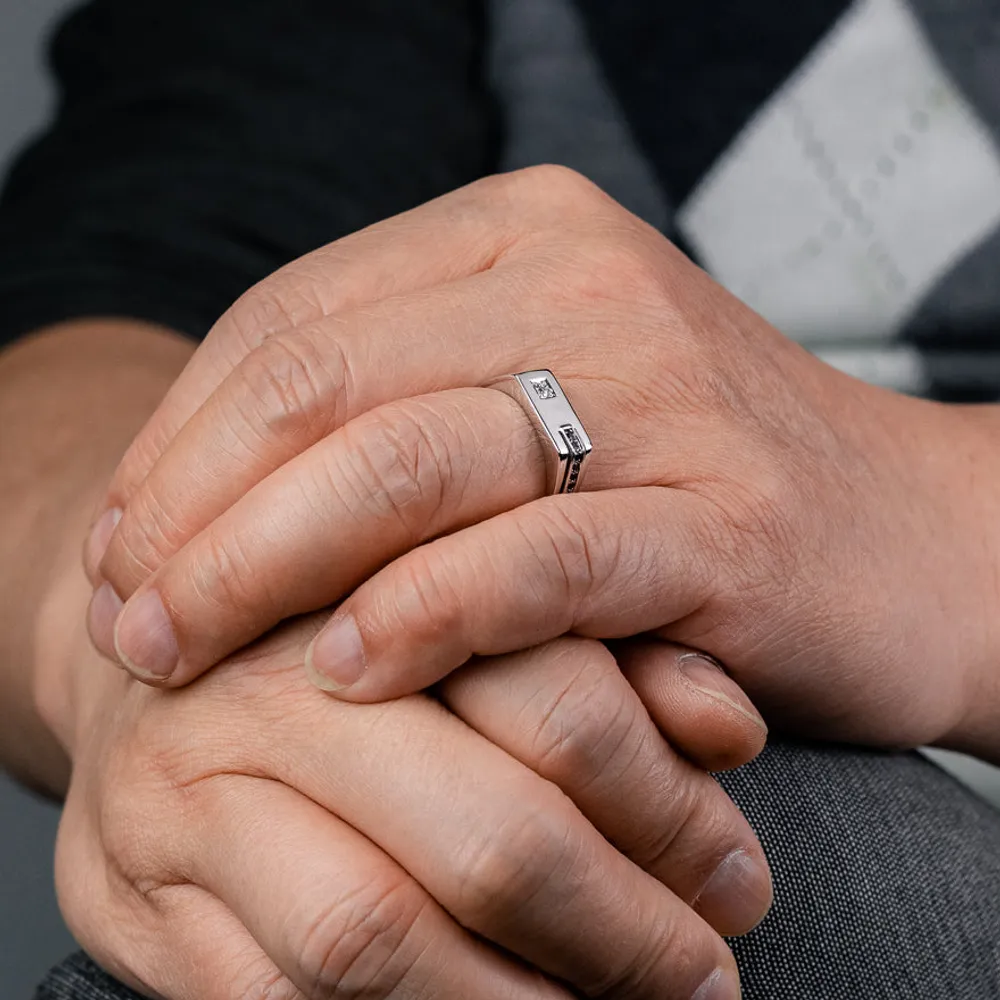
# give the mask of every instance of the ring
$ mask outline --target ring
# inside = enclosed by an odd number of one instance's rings
[[[587,460],[592,450],[591,440],[555,376],[548,370],[536,370],[503,376],[488,386],[504,392],[521,405],[545,444],[551,494],[567,494],[579,491]]]

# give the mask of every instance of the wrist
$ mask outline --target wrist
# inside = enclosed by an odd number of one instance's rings
[[[946,407],[952,429],[947,438],[955,459],[950,479],[940,485],[943,492],[953,498],[955,535],[950,540],[946,531],[940,534],[941,544],[953,543],[966,564],[969,583],[961,594],[967,617],[955,630],[957,642],[964,635],[978,638],[964,678],[964,695],[961,712],[954,725],[936,744],[1000,764],[1000,405],[957,406]]]
[[[897,678],[889,683],[897,699],[886,741],[893,745],[933,744],[989,758],[1000,756],[1000,702],[996,666],[1000,661],[1000,428],[1000,406],[960,406],[913,398],[851,380],[831,395],[835,409],[831,424],[851,442],[847,451],[864,457],[862,464],[852,470],[845,495],[861,535],[865,581],[856,613],[878,639],[877,669]]]
[[[67,751],[71,732],[73,661],[90,654],[84,619],[90,591],[81,568],[82,546],[93,510],[121,455],[190,355],[191,345],[172,334],[140,324],[108,320],[68,324],[27,339],[0,354],[0,451],[5,456],[0,472],[0,616],[0,765],[30,786],[58,795],[65,789],[69,770]]]

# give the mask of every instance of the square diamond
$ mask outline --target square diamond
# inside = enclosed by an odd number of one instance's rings
[[[557,397],[557,393],[555,389],[548,378],[544,377],[536,378],[530,380],[530,384],[540,399],[553,399]]]

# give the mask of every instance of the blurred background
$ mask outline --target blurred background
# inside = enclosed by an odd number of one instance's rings
[[[27,1000],[46,969],[72,950],[72,941],[59,916],[52,887],[51,857],[58,816],[57,810],[25,793],[0,774],[0,982],[5,1000]],[[51,109],[52,95],[43,62],[44,41],[58,17],[78,0],[3,0],[0,9],[0,176],[5,174],[11,156],[44,122]],[[1000,806],[1000,771],[950,754],[932,753],[934,757]]]
[[[56,808],[25,794],[0,772],[0,992],[5,1000],[28,1000],[47,969],[75,948],[59,916],[52,885],[51,857],[58,815]],[[2,0],[0,7],[0,176],[5,175],[11,154],[44,123],[51,106],[52,93],[43,65],[43,39],[61,13],[75,4],[70,0]]]

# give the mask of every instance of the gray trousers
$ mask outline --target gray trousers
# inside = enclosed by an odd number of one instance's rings
[[[1000,813],[917,754],[884,754],[853,749],[779,744],[771,745],[757,761],[720,779],[757,831],[773,868],[776,904],[766,920],[751,934],[732,943],[743,977],[746,1000],[1000,1000]],[[106,976],[81,953],[53,970],[38,990],[35,1000],[139,1000],[134,993]]]

